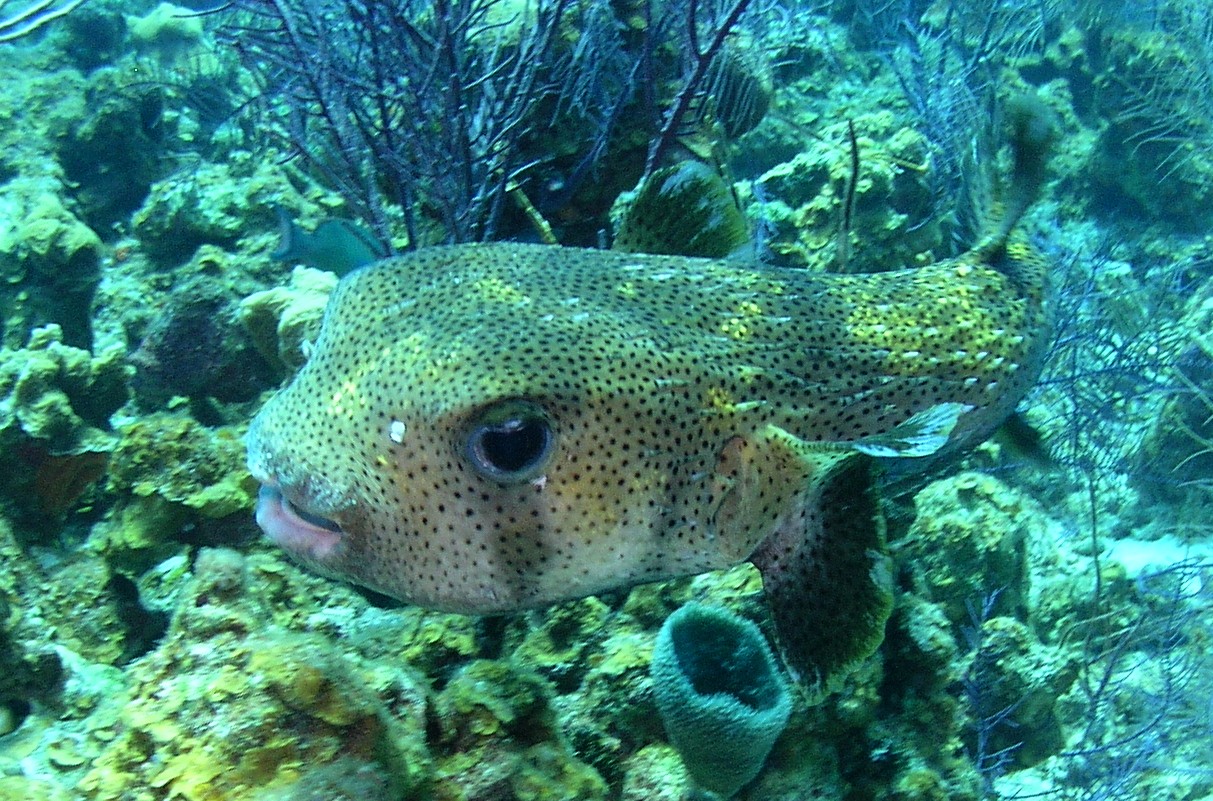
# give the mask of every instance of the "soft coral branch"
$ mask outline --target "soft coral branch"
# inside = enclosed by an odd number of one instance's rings
[[[677,137],[684,118],[692,109],[695,99],[705,91],[705,86],[713,61],[727,38],[733,31],[749,4],[750,0],[735,0],[717,23],[707,47],[700,48],[698,32],[699,18],[699,0],[689,0],[687,7],[687,34],[690,44],[692,63],[689,74],[666,115],[661,130],[650,148],[646,162],[645,175],[649,175],[661,165],[661,161]]]

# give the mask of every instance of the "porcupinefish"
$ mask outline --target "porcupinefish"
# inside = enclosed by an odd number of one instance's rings
[[[248,434],[249,467],[263,485],[256,518],[269,537],[311,568],[427,608],[476,614],[512,611],[752,561],[761,572],[784,662],[807,683],[827,678],[876,648],[891,604],[881,517],[872,490],[871,464],[953,451],[981,441],[1013,408],[1036,378],[1048,335],[1044,263],[1004,225],[967,253],[929,266],[865,275],[831,275],[705,259],[504,243],[434,247],[375,262],[344,277],[330,299],[311,356],[296,377],[257,413]],[[1033,143],[1027,133],[1016,141],[1020,158]]]

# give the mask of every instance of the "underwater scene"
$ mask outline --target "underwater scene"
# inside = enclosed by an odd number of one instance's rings
[[[1213,6],[1202,0],[186,0],[0,0],[0,801],[975,801],[982,799],[1213,801]]]

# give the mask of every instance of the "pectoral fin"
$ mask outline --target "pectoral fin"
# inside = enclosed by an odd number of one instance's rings
[[[798,496],[838,462],[850,457],[850,453],[840,450],[816,453],[807,459],[801,451],[804,443],[782,429],[772,426],[755,435],[735,437],[727,442],[719,453],[713,477],[713,512],[712,523],[720,552],[731,563],[748,559],[770,534],[787,510],[796,504]]]
[[[901,424],[884,434],[866,437],[853,443],[851,447],[858,452],[877,457],[890,458],[906,458],[927,456],[936,454],[948,444],[953,432],[963,415],[974,409],[972,405],[950,402],[935,405],[913,415]]]
[[[770,534],[749,558],[761,573],[785,666],[804,684],[823,686],[872,653],[883,639],[884,625],[892,607],[891,572],[884,542],[884,522],[874,490],[871,461],[859,454],[819,448],[780,431],[765,438],[765,447],[783,450],[785,464],[794,456],[803,478],[801,488]]]

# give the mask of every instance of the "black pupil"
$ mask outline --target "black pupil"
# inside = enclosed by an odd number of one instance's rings
[[[549,433],[546,421],[539,419],[511,419],[498,426],[484,429],[480,437],[480,453],[489,466],[503,473],[512,473],[522,471],[532,466],[545,455],[548,445]]]

